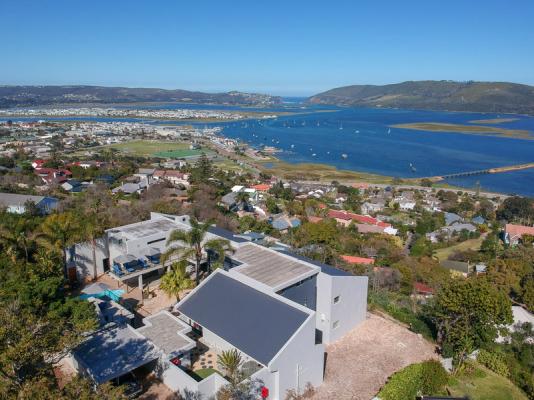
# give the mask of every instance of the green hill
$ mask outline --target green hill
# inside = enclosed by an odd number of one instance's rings
[[[530,114],[534,116],[534,86],[503,82],[488,82],[422,81],[409,81],[403,83],[384,85],[354,85],[337,88],[309,97],[308,102],[315,104],[328,104],[348,106],[417,109],[506,113]]]

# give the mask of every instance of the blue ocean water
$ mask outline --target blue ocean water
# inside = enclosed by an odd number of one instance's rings
[[[534,133],[534,117],[515,115],[502,115],[491,113],[470,113],[388,109],[345,108],[325,106],[307,106],[295,99],[271,109],[259,108],[244,108],[244,110],[298,112],[299,114],[283,116],[277,118],[210,124],[223,126],[223,135],[241,140],[253,146],[273,146],[282,150],[276,157],[291,163],[311,162],[332,165],[340,169],[361,171],[404,178],[441,175],[530,162],[534,162],[534,140],[517,139],[477,135],[410,130],[389,127],[394,124],[420,122],[432,122],[468,124],[473,120],[501,118],[516,118],[515,121],[491,125],[504,128],[529,130]],[[534,169],[498,174],[474,176],[454,179],[450,183],[461,187],[472,188],[479,184],[482,190],[534,196]],[[141,108],[209,108],[205,105],[162,104],[154,106],[144,106]],[[93,118],[63,118],[69,120],[117,121],[118,119]],[[216,109],[241,110],[238,106],[213,106],[208,107]],[[153,123],[182,124],[181,122],[164,122],[148,121]],[[125,121],[140,121],[135,119],[119,119]],[[20,121],[25,118],[13,118]]]

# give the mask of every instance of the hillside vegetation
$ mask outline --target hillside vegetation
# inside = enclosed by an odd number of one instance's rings
[[[336,88],[310,97],[308,101],[315,104],[330,104],[348,106],[401,108],[464,111],[530,114],[534,114],[534,86],[503,82],[482,82],[426,81],[409,81],[403,83],[384,85],[355,85]]]
[[[154,88],[135,88],[117,87],[85,86],[80,85],[76,86],[0,86],[0,108],[46,105],[61,104],[102,103],[162,102],[176,102],[208,104],[268,105],[281,103],[281,98],[262,94],[236,92],[216,93],[207,93],[183,90],[170,90]]]

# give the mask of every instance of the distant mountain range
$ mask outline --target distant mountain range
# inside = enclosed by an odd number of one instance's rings
[[[336,88],[313,96],[308,99],[308,103],[319,104],[328,104],[345,106],[443,110],[529,114],[534,115],[534,86],[503,82],[487,82],[421,81],[409,81],[403,83],[384,85],[355,85]]]
[[[263,94],[245,93],[235,91],[223,93],[207,93],[182,90],[171,90],[152,88],[134,88],[90,86],[0,86],[0,108],[5,108],[65,104],[98,103],[167,102],[175,102],[209,104],[252,105],[269,105],[278,104],[282,101],[280,97]]]

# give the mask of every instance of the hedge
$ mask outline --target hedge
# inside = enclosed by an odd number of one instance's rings
[[[510,372],[507,364],[503,356],[500,354],[487,351],[488,350],[480,349],[477,357],[477,361],[492,371],[502,376],[507,377],[510,375]]]
[[[411,365],[392,375],[386,384],[379,392],[378,397],[382,400],[401,400],[414,399],[419,395],[430,395],[435,394],[448,382],[448,374],[439,362],[434,360],[431,360],[420,363]]]

